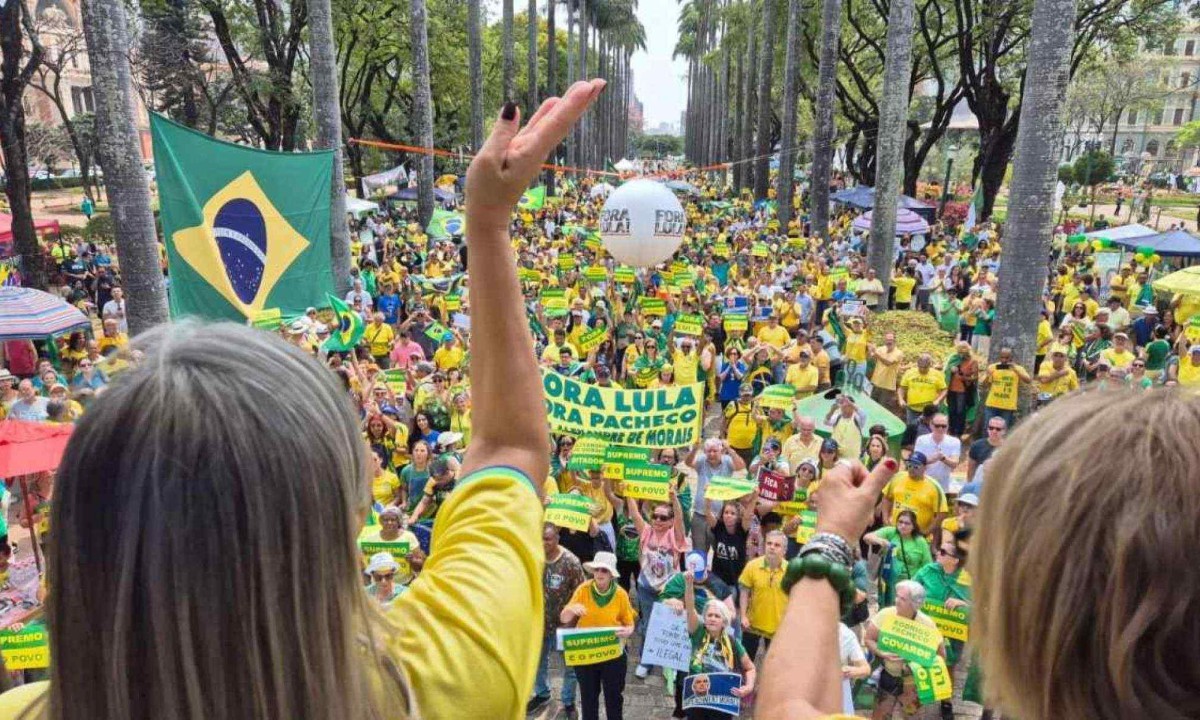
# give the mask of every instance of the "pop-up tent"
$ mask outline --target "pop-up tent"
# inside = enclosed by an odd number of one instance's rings
[[[1200,265],[1194,265],[1167,275],[1152,282],[1154,289],[1161,292],[1165,292],[1194,295],[1200,295]]]
[[[6,257],[13,254],[12,249],[14,238],[12,227],[12,214],[0,213],[0,257]],[[34,219],[35,232],[40,236],[48,234],[56,234],[60,232],[60,223],[56,220],[42,220]]]
[[[1158,234],[1156,230],[1147,226],[1136,223],[1129,224],[1083,233],[1084,237],[1091,239],[1105,238],[1114,241],[1130,238],[1151,236]]]
[[[907,234],[927,234],[930,230],[929,223],[917,213],[904,208],[897,209],[895,232],[897,236]],[[870,211],[854,219],[852,226],[855,230],[869,231],[873,220],[873,211]]]
[[[32,518],[34,511],[28,486],[31,476],[58,468],[74,427],[70,424],[42,423],[8,419],[0,422],[0,478],[17,478],[21,484],[26,516]],[[35,539],[33,546],[35,558],[40,571],[42,562],[37,536],[37,523],[31,523],[31,532]]]
[[[1177,229],[1166,232],[1145,236],[1122,238],[1107,237],[1115,244],[1134,250],[1148,248],[1156,254],[1166,257],[1200,257],[1200,239],[1184,230]]]

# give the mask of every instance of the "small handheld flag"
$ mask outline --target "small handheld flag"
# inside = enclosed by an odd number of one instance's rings
[[[365,328],[361,316],[349,307],[343,301],[332,295],[327,295],[328,299],[337,319],[337,327],[326,341],[323,349],[334,351],[350,351],[356,346],[362,337]]]

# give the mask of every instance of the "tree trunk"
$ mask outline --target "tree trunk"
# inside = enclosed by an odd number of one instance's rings
[[[1000,190],[1011,159],[1014,153],[1019,130],[1020,116],[1011,118],[1003,124],[985,129],[981,122],[980,133],[981,148],[975,162],[975,173],[983,187],[983,201],[980,216],[981,220],[990,218],[994,208],[995,200]]]
[[[763,6],[762,29],[762,46],[759,76],[758,118],[754,161],[755,169],[754,196],[755,200],[767,200],[769,184],[769,163],[771,151],[770,130],[772,117],[771,104],[771,89],[773,73],[774,45],[775,0],[762,0]]]
[[[527,111],[530,115],[537,110],[538,104],[537,68],[538,52],[538,23],[537,0],[529,0],[527,7],[527,92],[526,97]]]
[[[515,85],[514,75],[515,71],[515,55],[513,20],[513,0],[502,0],[502,90],[504,102],[514,101]]]
[[[346,194],[343,163],[341,122],[336,57],[330,0],[308,0],[309,19],[310,75],[313,88],[313,107],[317,127],[316,148],[333,150],[333,164],[330,213],[330,248],[332,273],[337,294],[342,297],[351,290],[350,273],[351,262],[345,198]]]
[[[746,61],[746,81],[744,85],[745,96],[743,104],[744,117],[742,126],[743,134],[741,140],[741,156],[739,160],[743,166],[743,188],[752,188],[754,184],[754,166],[750,159],[753,157],[754,122],[756,103],[755,91],[757,75],[756,71],[758,63],[756,53],[758,46],[755,33],[749,32],[749,46]],[[750,27],[754,27],[755,23],[751,20]]]
[[[744,62],[744,53],[736,52],[736,66],[733,73],[735,84],[733,91],[734,104],[733,111],[733,128],[729,158],[733,162],[732,169],[732,182],[735,195],[739,195],[743,186],[744,163],[739,162],[742,146],[745,92]]]
[[[822,0],[822,32],[816,104],[810,196],[811,200],[810,214],[812,226],[811,235],[828,241],[829,199],[833,145],[836,133],[834,118],[834,102],[841,20],[841,0]]]
[[[413,51],[414,113],[419,146],[432,149],[433,145],[433,121],[426,11],[425,0],[410,0],[410,34]],[[433,186],[434,176],[434,162],[432,154],[421,154],[418,163],[418,213],[420,226],[424,228],[429,224],[434,208]],[[507,0],[510,10],[512,0]],[[511,52],[511,43],[507,47]]]
[[[545,97],[554,97],[559,95],[556,26],[556,10],[557,0],[547,0],[547,76],[544,89]],[[556,194],[555,183],[555,170],[546,170],[544,174],[545,183],[548,191],[551,195]],[[553,152],[553,157],[549,160],[553,164],[560,164],[563,146],[560,142]]]
[[[1017,362],[1032,370],[1036,351],[1036,331],[1043,306],[1042,296],[1047,278],[1047,260],[1051,242],[1050,228],[1053,220],[1057,164],[1063,133],[1062,113],[1067,86],[1074,31],[1073,23],[1064,23],[1062,19],[1076,17],[1076,0],[1037,0],[1033,9],[1028,50],[1028,68],[1036,70],[1027,76],[1022,102],[1001,261],[996,315],[991,352],[993,359],[1003,347],[1010,347]]]
[[[913,0],[891,0],[887,29],[887,42],[876,143],[875,197],[868,251],[868,267],[875,269],[877,278],[883,285],[885,299],[890,283],[898,198],[903,172],[903,159],[909,100],[909,78],[911,70],[911,48],[915,9]]]
[[[579,80],[589,78],[589,72],[587,62],[587,47],[589,40],[588,17],[589,7],[586,0],[579,0],[578,15],[578,49],[577,67]],[[575,126],[574,133],[576,152],[575,163],[580,167],[588,167],[588,154],[585,142],[585,132],[590,114],[586,112]]]
[[[794,182],[794,172],[796,157],[796,124],[797,120],[801,53],[800,43],[803,36],[801,25],[801,0],[789,0],[787,35],[786,39],[783,114],[783,126],[780,144],[780,161],[776,191],[781,232],[785,233],[792,218]]]
[[[136,335],[168,320],[167,300],[147,177],[142,164],[139,138],[134,111],[134,91],[128,55],[127,23],[123,4],[117,0],[89,0],[82,4],[82,22],[87,45],[95,105],[95,139],[97,152],[105,177],[121,269],[122,283],[127,295],[127,316],[130,332]]]
[[[0,145],[3,155],[6,178],[5,192],[9,200],[15,253],[21,257],[22,284],[44,290],[47,286],[47,270],[34,227],[31,206],[31,186],[27,171],[29,162],[25,134],[25,117],[22,98],[33,72],[42,60],[41,44],[33,43],[29,57],[24,57],[30,38],[36,38],[28,9],[23,2],[9,2],[0,6],[0,49],[3,59],[0,78]]]
[[[567,60],[567,88],[577,81],[580,77],[576,69],[576,62],[577,52],[575,47],[578,43],[576,32],[576,25],[574,0],[566,0],[567,12],[567,27],[568,31],[566,52]],[[565,139],[567,156],[567,166],[578,166],[578,144],[576,132],[572,131],[568,133]]]
[[[478,152],[482,147],[484,139],[483,98],[482,35],[481,0],[468,0],[468,34],[470,105],[471,131],[471,145],[473,152]]]

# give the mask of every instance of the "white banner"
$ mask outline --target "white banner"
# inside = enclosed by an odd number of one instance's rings
[[[690,667],[691,645],[684,614],[678,614],[662,603],[656,602],[653,606],[647,627],[645,640],[640,660],[642,665],[667,667],[686,673]]]

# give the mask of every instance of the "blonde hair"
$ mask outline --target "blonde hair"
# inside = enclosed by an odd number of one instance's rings
[[[369,499],[366,452],[351,403],[330,372],[296,348],[267,333],[229,323],[206,325],[183,323],[159,328],[136,341],[148,345],[144,364],[122,375],[79,422],[61,464],[50,518],[55,533],[47,552],[49,595],[46,608],[53,659],[46,715],[50,719],[91,717],[108,720],[235,718],[264,720],[268,718],[370,720],[415,714],[403,674],[378,647],[390,628],[362,591],[356,536]]]
[[[1196,441],[1200,420],[1200,397],[1164,389],[1150,393],[1092,392],[1061,400],[1023,422],[989,462],[970,559],[976,594],[972,633],[979,646],[989,693],[1006,715],[1033,718],[1141,717],[1170,720],[1196,717],[1200,710],[1200,579],[1194,551],[1200,546],[1200,446]]]

